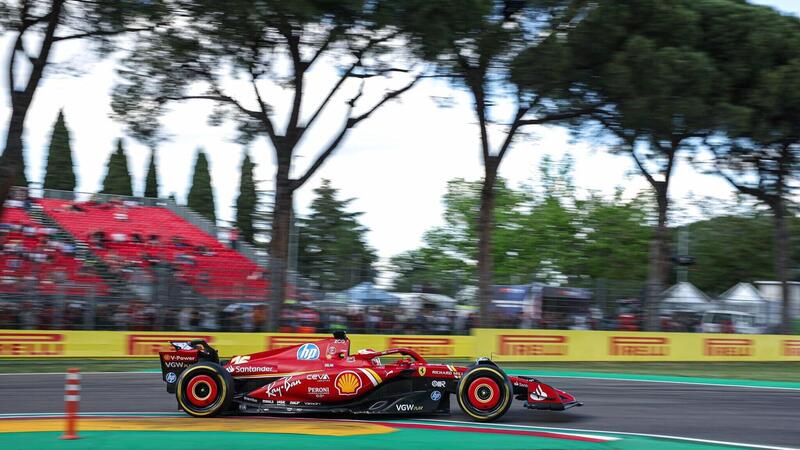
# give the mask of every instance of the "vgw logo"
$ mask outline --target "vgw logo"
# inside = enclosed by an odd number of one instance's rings
[[[306,343],[299,347],[297,351],[297,360],[317,360],[320,355],[320,351],[317,345],[310,343]]]

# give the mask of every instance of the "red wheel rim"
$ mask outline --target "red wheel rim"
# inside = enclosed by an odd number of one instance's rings
[[[474,380],[468,387],[468,392],[471,405],[476,408],[482,410],[490,410],[496,406],[500,400],[500,388],[496,382],[492,379],[487,377],[481,377]]]
[[[215,401],[217,396],[217,387],[215,382],[209,375],[198,375],[190,380],[186,389],[186,394],[189,402],[198,407],[204,407],[209,405]]]

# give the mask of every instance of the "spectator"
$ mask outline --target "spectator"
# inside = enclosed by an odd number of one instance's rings
[[[183,307],[180,311],[178,315],[178,329],[181,331],[190,331],[192,330],[191,326],[192,312],[191,308],[187,307]]]
[[[237,250],[239,235],[238,229],[234,226],[230,228],[228,236],[229,241],[231,249]]]

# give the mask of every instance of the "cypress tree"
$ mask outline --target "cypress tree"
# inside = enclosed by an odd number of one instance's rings
[[[110,156],[107,168],[106,176],[103,182],[103,189],[100,193],[119,195],[132,196],[132,182],[130,173],[128,168],[127,157],[124,151],[123,146],[122,139],[117,139],[117,150]]]
[[[146,177],[145,184],[144,196],[150,198],[158,198],[158,190],[159,186],[157,178],[157,171],[155,163],[155,148],[151,149],[151,154]]]
[[[216,221],[215,206],[207,158],[201,147],[198,152],[198,154],[195,164],[191,187],[188,195],[187,204],[189,208],[215,223]]]
[[[239,194],[236,201],[236,226],[239,230],[241,239],[252,244],[254,241],[254,216],[256,212],[257,195],[253,172],[255,167],[247,153],[242,164],[240,178],[240,187]]]
[[[70,143],[70,135],[65,123],[63,110],[61,110],[53,127],[52,135],[47,157],[46,168],[43,187],[46,189],[52,189],[70,191],[74,191],[76,184],[76,177],[74,172],[74,168]]]

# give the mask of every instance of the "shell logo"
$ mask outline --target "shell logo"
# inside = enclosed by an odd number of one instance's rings
[[[335,385],[340,395],[355,395],[362,386],[362,382],[359,376],[354,371],[343,371],[335,378]]]

